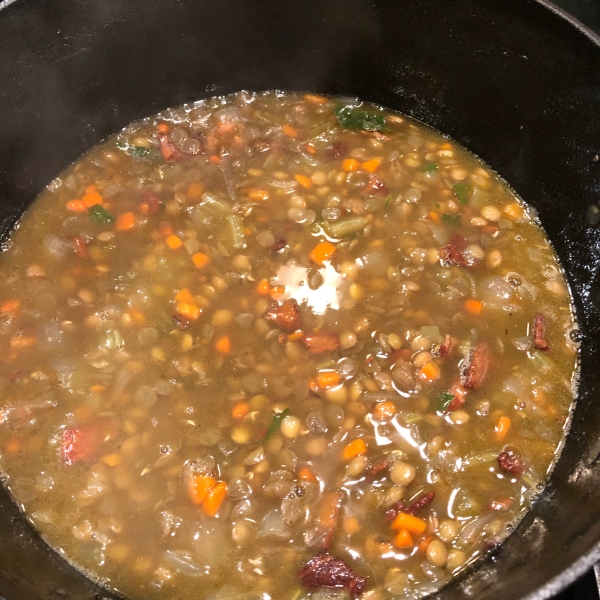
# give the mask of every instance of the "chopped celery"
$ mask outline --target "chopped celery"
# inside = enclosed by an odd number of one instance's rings
[[[332,235],[337,238],[339,238],[347,236],[362,230],[366,227],[367,223],[363,217],[359,216],[353,216],[355,217],[350,217],[331,223],[329,227]]]

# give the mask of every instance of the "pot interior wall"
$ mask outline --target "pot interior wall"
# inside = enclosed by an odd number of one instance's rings
[[[532,0],[380,0],[277,0],[157,0],[141,2],[130,0],[18,0],[0,12],[0,220],[6,232],[26,206],[55,175],[89,147],[138,118],[184,102],[243,89],[307,90],[358,97],[409,113],[457,139],[499,172],[526,201],[534,205],[560,256],[573,291],[583,339],[580,397],[569,440],[548,488],[514,534],[493,557],[450,585],[440,598],[544,598],[570,581],[600,554],[600,395],[597,384],[600,316],[600,231],[586,223],[586,207],[599,199],[600,165],[593,157],[600,152],[600,46],[549,8]],[[112,597],[71,568],[36,536],[6,494],[0,488],[0,593],[10,600]]]

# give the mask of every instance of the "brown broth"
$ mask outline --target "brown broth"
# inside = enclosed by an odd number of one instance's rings
[[[326,600],[348,598],[347,589],[306,590],[298,570],[325,548],[366,579],[364,599],[418,598],[434,590],[507,535],[543,487],[563,437],[573,397],[576,347],[569,335],[574,326],[568,289],[555,254],[528,207],[485,165],[453,141],[412,119],[366,104],[335,116],[343,101],[309,95],[243,92],[167,111],[134,124],[83,156],[48,187],[22,219],[0,259],[0,461],[15,499],[49,543],[80,568],[132,598]],[[414,518],[385,521],[393,508]],[[436,497],[417,510],[413,503],[433,491]]]

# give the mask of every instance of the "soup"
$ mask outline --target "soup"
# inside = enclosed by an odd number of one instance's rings
[[[371,105],[315,95],[243,92],[170,110],[133,124],[84,156],[48,186],[22,220],[0,259],[0,453],[9,489],[46,540],[76,566],[131,598],[321,600],[419,598],[439,587],[506,537],[542,488],[563,438],[573,397],[576,347],[569,335],[574,326],[568,289],[556,258],[533,214],[484,164],[448,138],[404,116]]]

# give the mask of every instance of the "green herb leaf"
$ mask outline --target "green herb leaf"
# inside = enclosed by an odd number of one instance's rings
[[[460,226],[461,224],[461,216],[460,214],[456,215],[452,215],[444,213],[443,215],[442,213],[442,220],[446,223],[450,225]]]
[[[383,114],[355,107],[347,106],[339,106],[333,110],[341,126],[350,129],[360,129],[370,131],[380,131],[386,129],[385,118]]]
[[[430,162],[425,162],[421,168],[421,171],[428,173],[435,172],[438,170],[438,166],[436,163]]]
[[[283,419],[289,414],[290,410],[291,409],[287,408],[280,413],[274,415],[267,431],[264,437],[264,441],[265,440],[269,439],[279,428]]]
[[[383,207],[387,209],[390,205],[391,199],[391,195],[387,197],[385,202]]]
[[[135,158],[139,158],[147,156],[152,152],[151,148],[136,146],[129,146],[127,149],[127,153],[131,156]]]
[[[471,184],[467,182],[462,182],[454,185],[453,188],[455,194],[459,201],[461,205],[466,205],[472,194],[473,188]]]
[[[91,221],[101,224],[106,224],[114,222],[115,218],[112,214],[105,210],[102,206],[98,204],[93,206],[88,209],[88,213]]]
[[[454,395],[444,392],[436,395],[433,401],[433,405],[434,409],[438,412],[445,412],[448,408],[454,399]]]

